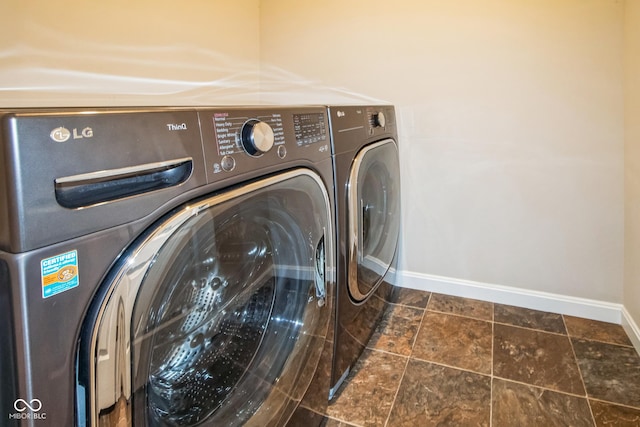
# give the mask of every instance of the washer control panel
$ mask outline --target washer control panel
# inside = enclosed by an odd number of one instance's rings
[[[294,129],[296,142],[298,146],[307,145],[319,142],[326,141],[327,137],[327,124],[324,112],[322,113],[293,114]]]
[[[222,156],[236,154],[245,152],[250,155],[257,156],[267,152],[274,146],[284,144],[284,133],[282,117],[282,113],[274,112],[270,114],[258,115],[251,117],[247,115],[245,111],[222,111],[213,113],[213,120],[218,154]]]
[[[145,217],[168,202],[209,184],[231,185],[288,168],[331,164],[328,111],[324,106],[275,107],[217,107],[53,109],[0,110],[0,167],[0,204],[0,250],[16,253],[24,252]],[[16,169],[15,164],[25,165]]]
[[[330,157],[330,143],[328,117],[326,107],[302,107],[226,108],[204,109],[199,111],[207,173],[210,179],[220,179],[231,173],[247,172],[272,165],[280,165],[284,162],[299,160],[307,160],[314,162]]]

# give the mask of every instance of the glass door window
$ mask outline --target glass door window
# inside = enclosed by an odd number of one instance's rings
[[[332,261],[331,218],[328,196],[319,177],[310,171],[300,169],[188,205],[170,216],[147,235],[122,263],[99,314],[93,340],[93,391],[91,412],[99,424],[121,415],[135,426],[201,426],[270,425],[287,418],[305,392],[315,371],[326,336],[329,316],[325,302],[330,290],[325,273]]]
[[[392,265],[398,245],[400,222],[400,182],[397,145],[391,140],[386,140],[365,147],[359,152],[354,161],[349,181],[348,203],[349,221],[349,293],[356,302],[363,301],[377,288]]]

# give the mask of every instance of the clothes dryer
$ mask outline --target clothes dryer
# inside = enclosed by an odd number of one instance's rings
[[[399,163],[395,110],[393,106],[330,106],[329,110],[335,180],[337,247],[337,310],[335,330],[331,398],[336,394],[340,386],[361,354],[379,322],[390,296],[394,282],[400,227],[400,186]]]
[[[329,386],[309,388],[325,343],[333,309],[334,275],[333,182],[327,113],[325,107],[229,108],[82,109],[6,111],[2,116],[0,191],[0,366],[0,415],[5,426],[189,426],[285,426],[309,389],[327,398]]]

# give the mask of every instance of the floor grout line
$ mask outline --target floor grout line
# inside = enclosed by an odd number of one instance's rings
[[[490,386],[490,397],[489,420],[489,426],[493,427],[493,420],[494,386],[494,369],[495,337],[495,306],[496,305],[492,304],[492,310],[491,333],[491,354],[490,361],[491,359],[490,368],[491,375]]]
[[[584,378],[584,375],[580,366],[574,346],[573,342],[570,336],[568,336],[571,350],[574,358],[574,361],[577,367],[579,373],[580,379],[584,389],[585,393],[585,397],[594,426],[597,425],[596,419],[593,410],[591,403],[589,400],[589,395]],[[568,335],[568,329],[563,315],[562,317],[563,324],[564,324]]]
[[[580,340],[597,343],[609,345],[618,347],[636,349],[632,346],[618,343],[614,343],[609,341],[605,341],[597,339],[588,338],[580,336],[568,335],[569,339],[572,340]],[[636,352],[640,357],[640,353]]]
[[[384,426],[386,427],[390,420],[397,400],[397,398],[405,376],[409,362],[410,362],[417,339],[419,333],[421,329],[426,315],[428,303],[431,298],[431,293],[428,298],[427,304],[424,309],[415,335],[413,338],[413,340],[409,354],[405,363],[404,369],[397,387],[389,412],[385,421]]]
[[[364,350],[367,350],[371,352],[374,352],[388,355],[404,359],[410,359],[410,356],[401,354],[386,350],[377,348],[368,347]]]
[[[636,407],[637,406],[631,406],[626,404],[604,400],[599,398],[591,397],[587,397],[588,402],[589,401],[594,401],[605,404],[610,405],[621,407],[633,410],[640,411],[640,406]]]
[[[488,319],[482,318],[475,316],[466,315],[458,313],[444,311],[431,309],[424,309],[427,311],[434,313],[449,315],[457,317],[460,317],[470,319],[487,322],[493,322],[493,320],[492,319]]]
[[[588,395],[582,395],[559,390],[553,389],[546,387],[532,384],[524,382],[511,379],[498,376],[495,376],[492,378],[502,381],[508,382],[538,389],[545,391],[583,399],[589,399]],[[607,403],[613,403],[612,401]]]
[[[544,330],[545,329],[534,328],[507,323],[496,321],[492,322],[498,325],[507,326],[511,327],[530,331],[541,332],[549,334],[558,336],[569,337],[568,333],[562,333]]]
[[[436,361],[429,360],[418,357],[411,356],[410,359],[421,362],[431,364],[461,371],[474,374],[479,375],[486,377],[493,377],[492,373],[484,373],[448,364]]]

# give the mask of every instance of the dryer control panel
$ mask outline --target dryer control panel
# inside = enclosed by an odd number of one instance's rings
[[[332,149],[334,155],[340,153],[359,149],[363,143],[373,142],[387,137],[397,139],[397,131],[395,109],[393,105],[382,105],[360,106],[353,105],[351,106],[330,106],[328,110],[330,115],[330,121],[332,137]]]

